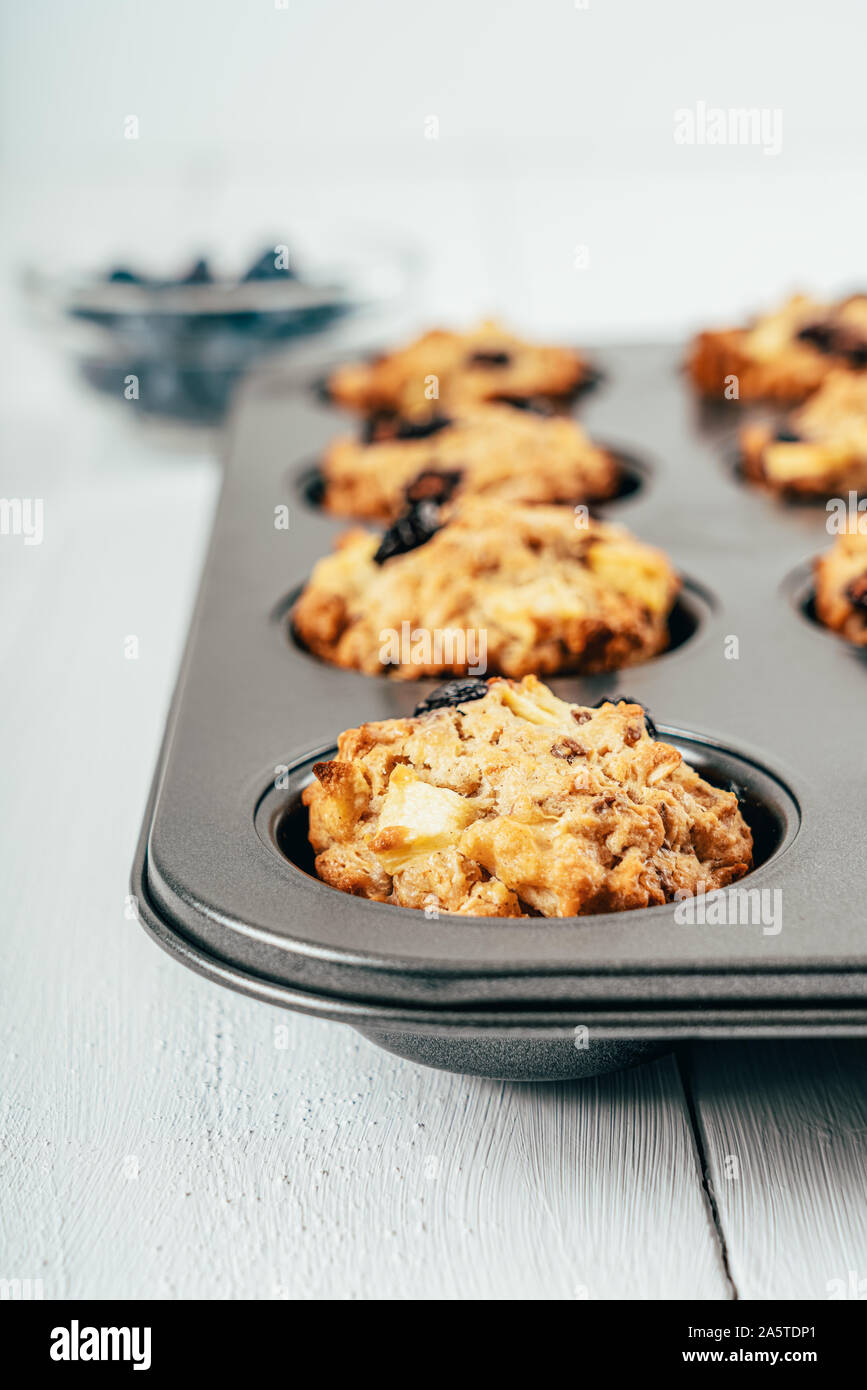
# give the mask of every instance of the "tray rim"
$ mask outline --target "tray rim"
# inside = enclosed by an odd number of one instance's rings
[[[139,838],[130,878],[138,922],[161,949],[200,976],[265,1003],[362,1028],[385,1028],[401,1032],[473,1038],[503,1034],[516,1040],[530,1038],[561,1040],[579,1024],[590,1025],[595,1038],[617,1040],[644,1038],[663,1041],[696,1040],[702,1038],[764,1038],[812,1036],[867,1036],[867,979],[861,1007],[799,1005],[772,1012],[764,1005],[748,1009],[740,1002],[724,1010],[601,1010],[576,1003],[567,1010],[542,1007],[477,1011],[390,1005],[350,996],[315,994],[257,974],[218,957],[184,935],[153,903],[147,889],[147,816]],[[149,801],[149,810],[157,794],[156,776]]]

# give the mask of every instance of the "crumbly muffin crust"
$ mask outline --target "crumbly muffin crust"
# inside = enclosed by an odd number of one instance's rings
[[[571,348],[533,344],[510,333],[491,319],[465,332],[431,330],[410,344],[367,363],[348,364],[334,371],[327,386],[335,402],[366,415],[382,411],[410,417],[485,401],[528,401],[534,398],[566,399],[593,378],[588,360]]]
[[[866,529],[862,532],[852,525],[848,532],[838,536],[833,547],[815,562],[815,605],[817,617],[827,626],[858,646],[867,647],[867,512],[861,519]]]
[[[382,653],[388,632],[471,634],[475,654],[484,643],[486,659],[480,670],[519,677],[529,673],[602,672],[633,664],[663,651],[668,641],[668,618],[680,583],[664,554],[636,539],[625,529],[577,517],[571,508],[510,505],[497,500],[468,497],[443,511],[444,524],[423,545],[376,564],[380,539],[363,530],[348,531],[339,541],[336,552],[318,562],[293,612],[294,631],[309,651],[336,665],[408,679],[444,674],[481,673],[469,646],[440,641],[441,650],[426,652],[421,641],[410,651]]]
[[[336,759],[314,766],[316,780],[303,792],[318,877],[339,890],[385,903],[476,916],[571,916],[648,907],[725,886],[741,878],[752,867],[752,837],[734,793],[713,788],[686,763],[677,749],[648,735],[641,705],[621,701],[590,708],[563,702],[533,676],[520,682],[492,679],[483,698],[409,718],[362,724],[341,734]]]
[[[760,316],[750,326],[700,333],[692,343],[686,369],[699,390],[708,397],[724,398],[727,377],[738,377],[738,398],[742,400],[763,399],[800,402],[821,385],[830,371],[842,367],[857,371],[867,366],[867,295],[854,295],[832,304],[797,294],[776,310]]]
[[[826,497],[851,490],[867,492],[867,374],[838,369],[829,373],[823,385],[799,408],[791,413],[781,428],[762,423],[745,426],[740,433],[742,459],[747,476],[780,494]]]
[[[369,443],[346,437],[336,440],[323,455],[323,507],[334,514],[391,523],[405,507],[407,490],[433,472],[455,477],[454,497],[476,494],[519,502],[586,502],[609,498],[617,491],[619,468],[610,453],[594,445],[577,422],[565,416],[545,416],[502,405],[480,405],[462,410],[455,418],[438,417],[431,433],[415,438],[391,438]]]

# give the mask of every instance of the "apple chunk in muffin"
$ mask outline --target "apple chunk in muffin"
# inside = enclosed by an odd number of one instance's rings
[[[315,766],[315,780],[303,793],[318,876],[341,891],[392,904],[469,915],[554,917],[642,908],[729,885],[752,868],[752,837],[733,792],[713,787],[685,762],[678,749],[654,736],[641,705],[623,699],[588,708],[561,700],[531,675],[519,683],[497,678],[454,692],[455,705],[435,704],[413,717],[364,724],[341,734],[336,759]]]

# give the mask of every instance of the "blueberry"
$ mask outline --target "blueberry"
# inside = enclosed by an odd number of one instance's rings
[[[385,412],[375,412],[365,420],[361,433],[361,442],[365,444],[371,444],[394,438],[397,427],[397,420],[393,413]]]
[[[841,356],[853,367],[860,368],[867,366],[867,344],[855,329],[844,323],[836,325],[832,322],[820,322],[807,325],[796,334],[799,340],[810,343],[820,351]]]
[[[403,440],[416,440],[426,438],[452,425],[452,420],[445,416],[432,416],[426,419],[416,420],[401,420],[397,422],[394,437]]]
[[[243,276],[243,282],[297,279],[296,273],[289,267],[277,264],[278,254],[275,248],[267,248],[258,258]]]
[[[107,274],[107,279],[110,283],[125,284],[143,284],[147,283],[146,278],[140,275],[136,272],[126,267],[115,267]]]
[[[361,438],[363,443],[368,444],[381,442],[385,440],[420,440],[431,436],[452,425],[454,420],[446,416],[431,416],[418,420],[402,419],[392,412],[380,411],[374,413],[367,418],[362,429]]]
[[[483,698],[488,692],[487,680],[476,678],[456,678],[437,687],[415,707],[414,715],[419,715],[435,709],[451,707]]]
[[[545,416],[551,416],[555,413],[554,408],[550,401],[543,397],[516,397],[507,395],[496,397],[497,402],[519,410]]]
[[[409,552],[426,543],[441,528],[440,511],[436,503],[426,499],[411,504],[407,510],[383,535],[379,546],[373,558],[377,566],[396,556]]]
[[[450,499],[463,477],[462,470],[445,470],[427,469],[419,473],[405,489],[405,498],[410,504],[428,500],[441,504]]]
[[[805,326],[796,334],[799,340],[810,344],[823,352],[831,352],[834,336],[834,329],[829,323],[817,322]]]
[[[867,571],[850,583],[846,590],[846,596],[854,607],[863,612],[867,613]]]
[[[510,365],[512,358],[510,352],[499,350],[477,350],[470,354],[468,361],[471,366],[504,367]]]
[[[178,279],[177,284],[182,285],[207,284],[213,283],[213,279],[207,262],[204,258],[200,258],[195,261],[186,274]]]
[[[643,710],[645,723],[648,735],[653,739],[658,738],[658,732],[649,710],[644,706],[643,702],[635,698],[624,694],[614,696],[605,696],[589,708],[599,709],[603,704],[610,702],[614,704],[621,702],[640,705]]]

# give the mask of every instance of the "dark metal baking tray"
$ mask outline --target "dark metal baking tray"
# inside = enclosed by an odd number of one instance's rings
[[[299,793],[316,758],[328,754],[343,727],[410,712],[432,683],[363,676],[324,665],[293,643],[288,624],[289,600],[344,525],[319,511],[309,479],[326,442],[354,424],[323,399],[313,375],[292,382],[263,375],[250,381],[236,408],[221,503],[133,875],[142,920],[156,938],[193,968],[254,995],[351,1022],[384,1044],[426,1062],[496,1075],[566,1075],[601,1069],[662,1038],[867,1031],[867,895],[864,891],[867,749],[860,722],[867,669],[863,655],[810,620],[810,557],[830,545],[823,504],[788,506],[743,483],[732,463],[732,435],[744,413],[735,402],[708,408],[695,401],[679,372],[680,352],[668,346],[600,349],[603,383],[576,407],[591,435],[631,458],[632,491],[599,511],[666,549],[687,581],[676,621],[679,645],[659,658],[615,675],[551,680],[560,695],[587,703],[623,691],[647,703],[665,736],[710,778],[740,787],[762,861],[741,887],[780,892],[781,931],[768,935],[760,925],[679,925],[674,906],[576,919],[491,920],[419,913],[348,897],[312,876]],[[590,1027],[591,1048],[575,1047],[574,1027]],[[289,529],[275,528],[275,508],[289,506]]]

